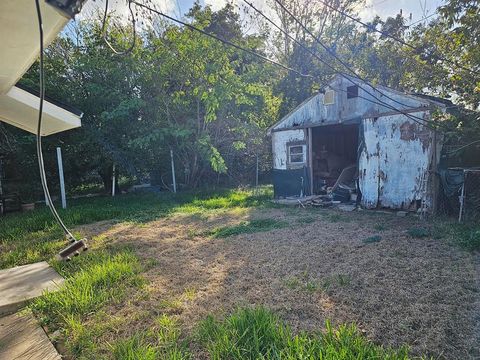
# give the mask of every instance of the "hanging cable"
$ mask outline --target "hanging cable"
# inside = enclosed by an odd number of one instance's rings
[[[58,213],[51,198],[47,182],[44,162],[42,150],[42,133],[43,107],[45,96],[44,62],[44,45],[43,22],[39,0],[35,0],[38,23],[40,46],[39,75],[39,86],[40,90],[39,97],[40,101],[36,137],[36,148],[41,182],[45,197],[51,212],[56,221],[63,231],[68,241],[73,244],[69,246],[60,253],[60,257],[69,259],[69,255],[73,253],[78,254],[77,251],[82,248],[85,250],[87,249],[86,245],[83,240],[77,240],[73,234],[69,230],[64,223]]]
[[[405,41],[384,31],[376,29],[376,28],[358,19],[330,4],[322,0],[317,0],[322,4],[327,7],[337,12],[343,16],[359,24],[368,29],[378,33],[385,37],[387,37],[399,43],[416,51],[416,52],[420,52],[421,50],[413,45],[408,43]],[[465,67],[461,65],[454,61],[448,59],[444,57],[437,55],[434,59],[439,60],[452,64],[464,70],[472,73],[476,75],[480,75],[480,72],[470,68]],[[420,20],[423,21],[432,16],[436,14],[436,12]],[[415,23],[408,25],[411,26],[415,24]]]
[[[114,48],[112,44],[108,41],[107,26],[108,11],[109,5],[109,0],[105,0],[105,9],[103,18],[102,23],[101,31],[102,37],[107,46],[111,49],[114,54],[119,55],[126,55],[133,51],[136,43],[136,21],[135,16],[133,10],[131,6],[132,4],[132,0],[128,0],[128,6],[132,20],[132,28],[133,36],[132,41],[130,45],[127,49],[123,51],[119,51]]]
[[[368,86],[372,88],[372,90],[377,92],[391,101],[403,106],[407,107],[407,109],[402,110],[395,107],[378,98],[375,94],[373,94],[363,87],[355,82],[343,73],[335,68],[334,66],[324,60],[321,60],[322,62],[348,81],[357,86],[384,106],[392,110],[404,115],[415,122],[421,125],[425,125],[428,121],[418,116],[406,113],[406,111],[413,109],[411,106],[395,99],[381,91],[359,75],[346,63],[335,54],[299,20],[278,0],[274,0],[291,18],[303,28],[305,32],[317,42],[325,51],[342,65],[356,78]],[[444,126],[436,122],[430,121],[434,126]],[[363,98],[368,101],[370,99]]]
[[[180,24],[190,29],[201,33],[206,36],[210,37],[225,44],[242,51],[246,52],[267,62],[271,63],[284,69],[285,70],[295,73],[302,77],[310,78],[314,78],[313,76],[308,74],[304,74],[299,71],[295,69],[282,64],[274,60],[262,55],[257,53],[254,51],[240,46],[225,39],[219,37],[202,29],[196,27],[192,25],[172,17],[146,5],[142,4],[132,0],[131,3],[146,9],[179,24]]]
[[[324,60],[317,54],[308,48],[306,46],[289,34],[261,11],[254,6],[250,1],[244,0],[244,2],[251,7],[271,24],[297,44],[309,53],[336,73],[343,77],[353,84],[357,85],[361,89],[374,98],[379,101],[377,102],[363,96],[358,97],[361,98],[372,103],[389,108],[391,110],[399,112],[410,118],[412,120],[424,126],[429,123],[433,123],[433,126],[437,126],[437,123],[432,122],[422,118],[409,114],[404,111],[400,110],[381,100],[373,94],[360,86],[335,68],[334,66]],[[367,82],[361,78],[358,80],[363,80],[366,84],[372,87],[372,89],[389,98],[389,97],[382,92],[375,88]],[[330,86],[333,90],[340,91],[345,91],[347,90],[335,88]],[[408,107],[410,106],[400,102],[401,105]]]

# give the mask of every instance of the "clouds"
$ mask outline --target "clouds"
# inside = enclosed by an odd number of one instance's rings
[[[93,15],[99,13],[99,12],[103,14],[105,10],[105,0],[88,0],[84,5],[82,10],[78,17],[80,20],[89,18]],[[130,12],[129,11],[128,4],[126,0],[108,0],[108,11],[112,13],[121,18],[128,18]],[[165,13],[174,14],[177,9],[176,0],[151,0],[157,9]]]
[[[358,9],[361,19],[367,21],[372,19],[377,15],[384,19],[390,16],[395,16],[401,9],[404,15],[408,18],[410,13],[412,14],[412,22],[421,20],[423,16],[427,16],[433,13],[437,7],[443,4],[445,0],[366,0],[364,5],[360,6]],[[156,7],[161,11],[177,17],[180,17],[188,11],[194,4],[194,0],[152,0]],[[79,16],[80,19],[88,18],[99,11],[103,13],[105,6],[105,0],[88,0]],[[113,11],[118,16],[127,18],[129,14],[127,0],[109,0],[109,11]],[[200,0],[200,4],[204,6],[209,5],[215,11],[220,9],[225,6],[228,0]],[[252,0],[258,7],[268,13],[269,6],[266,0]],[[242,4],[242,0],[233,0],[235,4]]]
[[[443,4],[444,0],[366,0],[366,4],[359,9],[359,15],[364,20],[371,20],[377,15],[384,19],[395,16],[402,10],[403,15],[408,19],[411,13],[412,18],[411,21],[414,22],[422,19],[423,16],[427,16],[435,12],[437,7]]]

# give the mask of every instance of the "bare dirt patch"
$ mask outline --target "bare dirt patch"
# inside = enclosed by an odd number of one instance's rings
[[[398,218],[391,215],[366,213],[344,213],[296,209],[234,210],[201,214],[172,216],[143,225],[102,223],[82,227],[81,232],[97,235],[114,243],[130,244],[149,266],[145,274],[149,284],[143,294],[133,295],[126,304],[119,304],[110,310],[115,316],[128,318],[128,326],[118,327],[118,333],[129,334],[148,327],[156,316],[167,313],[176,317],[187,334],[192,334],[196,325],[208,314],[223,315],[239,306],[264,305],[276,312],[296,330],[317,331],[323,329],[326,318],[335,324],[355,322],[366,335],[375,342],[394,347],[408,344],[416,355],[425,354],[448,359],[473,359],[480,356],[475,338],[475,323],[478,319],[479,283],[478,257],[448,245],[445,241],[431,238],[411,238],[406,230],[419,221],[412,218]],[[289,222],[290,226],[276,230],[216,239],[203,235],[200,231],[260,218],[272,218]],[[377,235],[376,242],[363,241]]]

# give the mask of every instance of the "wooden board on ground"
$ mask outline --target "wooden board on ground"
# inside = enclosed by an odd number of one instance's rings
[[[18,313],[0,318],[0,359],[31,360],[61,360],[61,357],[56,350],[43,330],[33,317],[31,313],[26,312],[22,314]]]

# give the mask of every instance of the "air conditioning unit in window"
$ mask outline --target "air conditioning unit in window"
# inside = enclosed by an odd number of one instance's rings
[[[333,90],[327,90],[324,95],[323,101],[324,105],[330,105],[334,104],[335,100],[335,91]]]

